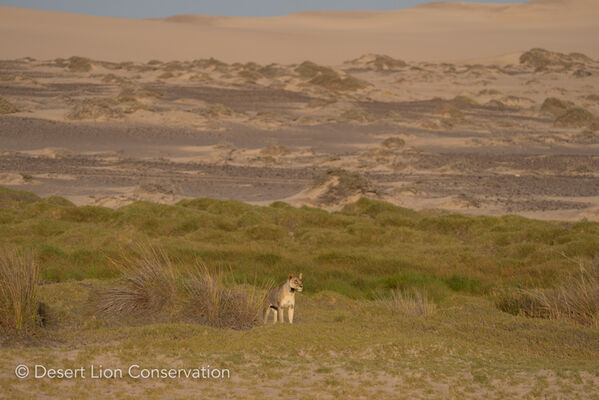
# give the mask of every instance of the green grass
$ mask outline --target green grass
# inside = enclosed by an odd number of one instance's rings
[[[599,246],[599,224],[537,221],[515,216],[475,217],[428,211],[419,212],[364,198],[334,213],[307,207],[295,208],[281,202],[262,207],[231,200],[193,199],[172,206],[140,202],[115,210],[99,207],[77,207],[58,197],[43,199],[29,193],[0,188],[0,245],[37,253],[42,280],[54,282],[39,287],[37,298],[45,305],[45,324],[29,337],[5,341],[0,349],[0,397],[24,399],[58,391],[68,398],[95,398],[109,394],[114,398],[196,398],[337,398],[599,398],[599,344],[597,328],[559,319],[526,318],[506,297],[506,313],[497,308],[495,293],[523,290],[564,293],[562,284],[580,268],[571,259],[590,264]],[[212,300],[204,297],[206,281],[196,281],[190,297],[164,297],[159,289],[139,293],[160,299],[161,310],[139,307],[135,318],[119,313],[99,313],[95,295],[129,287],[118,278],[139,276],[131,260],[144,260],[138,242],[161,248],[173,263],[160,262],[150,271],[171,271],[187,278],[198,261],[227,275],[216,287],[236,298],[242,289],[259,296],[275,281],[279,283],[291,272],[304,274],[304,291],[296,296],[295,324],[259,325],[246,330],[224,328],[205,320]],[[83,380],[59,381],[14,378],[15,365],[36,363],[56,367],[101,366],[113,368],[137,364],[150,367],[187,368],[208,365],[231,369],[232,381],[152,380]],[[160,318],[160,312],[184,310],[189,319]],[[197,299],[190,309],[186,299]],[[219,307],[212,309],[220,322]]]
[[[0,188],[0,244],[35,251],[39,256],[43,281],[58,281],[116,277],[118,273],[108,258],[119,260],[136,254],[130,243],[141,241],[161,247],[180,264],[190,266],[198,258],[211,265],[226,265],[238,279],[283,279],[289,272],[302,270],[315,291],[331,290],[356,298],[369,298],[389,287],[385,282],[407,276],[418,276],[432,285],[430,295],[447,290],[475,294],[484,294],[494,287],[505,286],[528,288],[551,288],[576,268],[562,254],[589,259],[599,250],[599,224],[590,222],[570,223],[538,221],[516,216],[483,217],[414,211],[364,198],[334,213],[307,207],[295,208],[280,202],[267,206],[253,206],[241,202],[206,199],[184,200],[173,206],[139,202],[115,210],[93,206],[76,207],[66,200],[54,197],[43,199],[29,193]]]

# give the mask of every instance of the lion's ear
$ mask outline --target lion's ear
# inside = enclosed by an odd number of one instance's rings
[[[303,275],[300,271],[299,275],[299,279],[301,280],[303,276]]]
[[[290,273],[288,276],[288,279],[292,279],[293,278],[293,274]]]

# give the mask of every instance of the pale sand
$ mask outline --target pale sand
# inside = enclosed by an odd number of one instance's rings
[[[439,61],[481,60],[485,62],[511,62],[515,54],[533,47],[542,47],[564,52],[577,51],[599,59],[599,2],[594,0],[535,0],[522,4],[433,3],[402,10],[373,12],[307,12],[277,17],[261,18],[226,17],[187,15],[155,20],[139,20],[101,17],[0,6],[0,45],[2,58],[32,57],[46,59],[76,55],[111,61],[185,60],[213,57],[229,62],[242,61],[293,63],[308,59],[319,63],[338,64],[366,53],[381,53],[408,60]],[[507,56],[496,58],[499,53]]]

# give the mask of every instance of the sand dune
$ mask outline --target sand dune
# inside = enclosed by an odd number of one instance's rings
[[[79,55],[95,59],[145,61],[152,59],[170,60],[215,57],[228,62],[243,61],[294,63],[308,59],[327,64],[337,64],[365,53],[382,53],[407,60],[454,61],[473,59],[493,60],[492,56],[515,53],[534,47],[544,47],[567,52],[578,51],[599,59],[599,2],[592,0],[535,0],[522,4],[432,3],[396,11],[324,12],[306,12],[277,17],[259,18],[225,17],[198,15],[184,15],[161,19],[139,20],[101,17],[0,6],[0,45],[2,58],[32,57],[46,59]]]

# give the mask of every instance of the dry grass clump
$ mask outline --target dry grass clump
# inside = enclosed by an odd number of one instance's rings
[[[14,105],[7,100],[1,96],[0,97],[0,114],[8,114],[15,113],[19,111]]]
[[[226,285],[227,275],[221,272],[213,273],[202,263],[198,263],[190,270],[183,272],[172,262],[165,251],[142,245],[140,258],[114,263],[123,275],[122,286],[103,289],[96,294],[95,305],[99,312],[108,316],[131,316],[153,321],[160,320],[173,320],[188,321],[221,328],[248,329],[258,324],[263,301],[263,297],[256,286],[249,288]]]
[[[546,98],[541,107],[541,112],[547,113],[557,117],[565,113],[570,107],[574,106],[574,103],[553,97],[549,97],[551,98]]]
[[[92,65],[91,61],[87,58],[75,56],[69,58],[69,62],[68,67],[69,71],[74,72],[87,72],[91,71],[92,67]]]
[[[304,79],[309,79],[309,83],[334,91],[347,91],[361,89],[370,86],[368,82],[361,80],[350,75],[341,76],[338,72],[329,67],[321,66],[309,61],[305,61],[294,70]]]
[[[554,122],[554,126],[558,127],[575,128],[579,128],[588,127],[592,125],[596,121],[596,117],[592,113],[585,109],[580,107],[572,107],[567,110],[557,118]]]
[[[575,65],[579,65],[593,62],[593,60],[584,54],[578,53],[562,54],[564,53],[554,52],[539,48],[534,48],[522,54],[520,58],[520,63],[532,67],[537,71],[541,71],[545,70],[549,67],[554,67],[569,68]]]
[[[393,312],[398,312],[414,316],[429,316],[435,313],[436,309],[436,305],[432,300],[428,298],[426,294],[416,289],[409,291],[403,291],[398,288],[390,291],[390,297],[379,297],[374,301]]]
[[[117,313],[126,315],[147,313],[153,315],[166,311],[174,306],[179,283],[179,277],[174,265],[166,253],[162,250],[149,247],[142,247],[140,257],[134,260],[129,259],[122,262],[113,263],[122,274],[124,285],[120,287],[106,289],[100,292],[96,301],[96,306],[99,311],[108,315]]]
[[[107,98],[98,98],[96,99],[87,99],[75,105],[65,116],[65,118],[72,120],[99,119],[104,118],[108,119],[121,117],[121,112],[113,107],[119,104],[118,100]]]
[[[20,254],[16,250],[2,249],[0,253],[0,331],[24,335],[32,333],[39,321],[38,312],[40,305],[38,294],[39,268],[31,254]]]
[[[211,273],[205,265],[200,263],[186,277],[184,284],[184,289],[187,300],[187,305],[185,309],[185,316],[191,320],[198,323],[219,328],[244,329],[250,329],[260,323],[260,318],[264,297],[254,285],[250,288],[230,287],[225,286],[225,275],[221,272]]]
[[[594,263],[586,267],[580,262],[578,273],[569,277],[562,285],[554,289],[542,290],[526,290],[522,289],[500,292],[495,294],[495,304],[500,310],[515,315],[522,315],[533,318],[540,318],[571,321],[582,325],[599,328],[599,258],[595,257]]]

